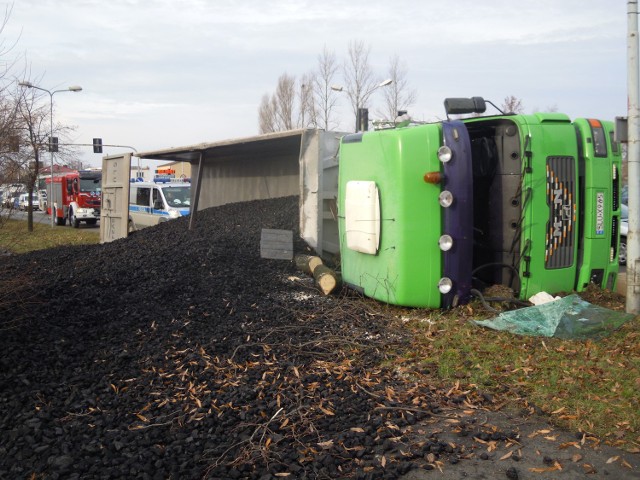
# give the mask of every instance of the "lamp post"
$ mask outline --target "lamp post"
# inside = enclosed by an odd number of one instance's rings
[[[345,90],[342,86],[332,85],[331,89],[338,92],[346,91],[351,98],[355,100],[356,120],[356,125],[355,132],[359,131],[361,120],[361,111],[360,104],[361,98],[364,102],[376,89],[390,85],[394,81],[391,79],[387,79],[374,86],[361,95],[359,91],[354,94],[354,93],[348,90]]]
[[[50,175],[51,181],[50,196],[53,197],[54,155],[52,142],[53,136],[53,95],[60,92],[77,92],[82,91],[82,87],[78,86],[71,86],[66,89],[51,91],[41,87],[34,85],[30,82],[26,81],[18,82],[19,86],[36,89],[48,93],[50,97],[50,135],[49,140],[50,162]],[[47,203],[51,210],[51,227],[54,227],[54,217],[53,212],[52,199],[47,196]]]

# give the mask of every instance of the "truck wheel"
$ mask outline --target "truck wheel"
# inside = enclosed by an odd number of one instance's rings
[[[620,242],[618,255],[619,259],[619,264],[622,265],[626,265],[626,237],[620,237]]]
[[[71,207],[69,210],[69,224],[71,227],[78,228],[80,223],[76,216],[74,214],[73,216],[73,211]]]
[[[96,225],[97,221],[97,219],[90,219],[85,222],[89,225]]]
[[[60,226],[64,226],[66,223],[66,217],[58,217],[57,214],[57,210],[54,206],[53,211],[53,213],[55,220],[56,225]]]

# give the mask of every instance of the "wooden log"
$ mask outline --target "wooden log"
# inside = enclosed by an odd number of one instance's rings
[[[340,284],[341,278],[339,274],[338,274],[328,267],[322,264],[316,266],[313,272],[313,275],[316,283],[324,295],[328,295]]]
[[[297,254],[294,259],[297,268],[302,271],[308,274],[312,275],[316,267],[323,264],[322,259],[317,256],[308,255],[304,254]]]

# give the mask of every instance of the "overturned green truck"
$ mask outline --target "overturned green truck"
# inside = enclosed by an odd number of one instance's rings
[[[538,292],[582,291],[592,282],[603,288],[614,289],[618,271],[621,153],[614,139],[613,122],[582,118],[573,120],[562,113],[504,114],[453,119],[449,116],[485,113],[486,104],[482,97],[445,99],[446,121],[418,124],[408,121],[395,123],[385,128],[345,135],[340,142],[338,185],[338,225],[342,281],[370,297],[393,304],[418,307],[447,308],[468,302],[472,295],[494,284],[509,287],[523,300]]]

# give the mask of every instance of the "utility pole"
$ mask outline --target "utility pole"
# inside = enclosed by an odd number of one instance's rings
[[[628,0],[628,114],[628,149],[627,153],[628,169],[628,217],[629,227],[627,241],[627,272],[626,312],[638,315],[640,311],[640,238],[639,234],[640,212],[640,114],[639,101],[640,97],[639,80],[639,66],[638,55],[639,51],[638,32],[638,0]]]

